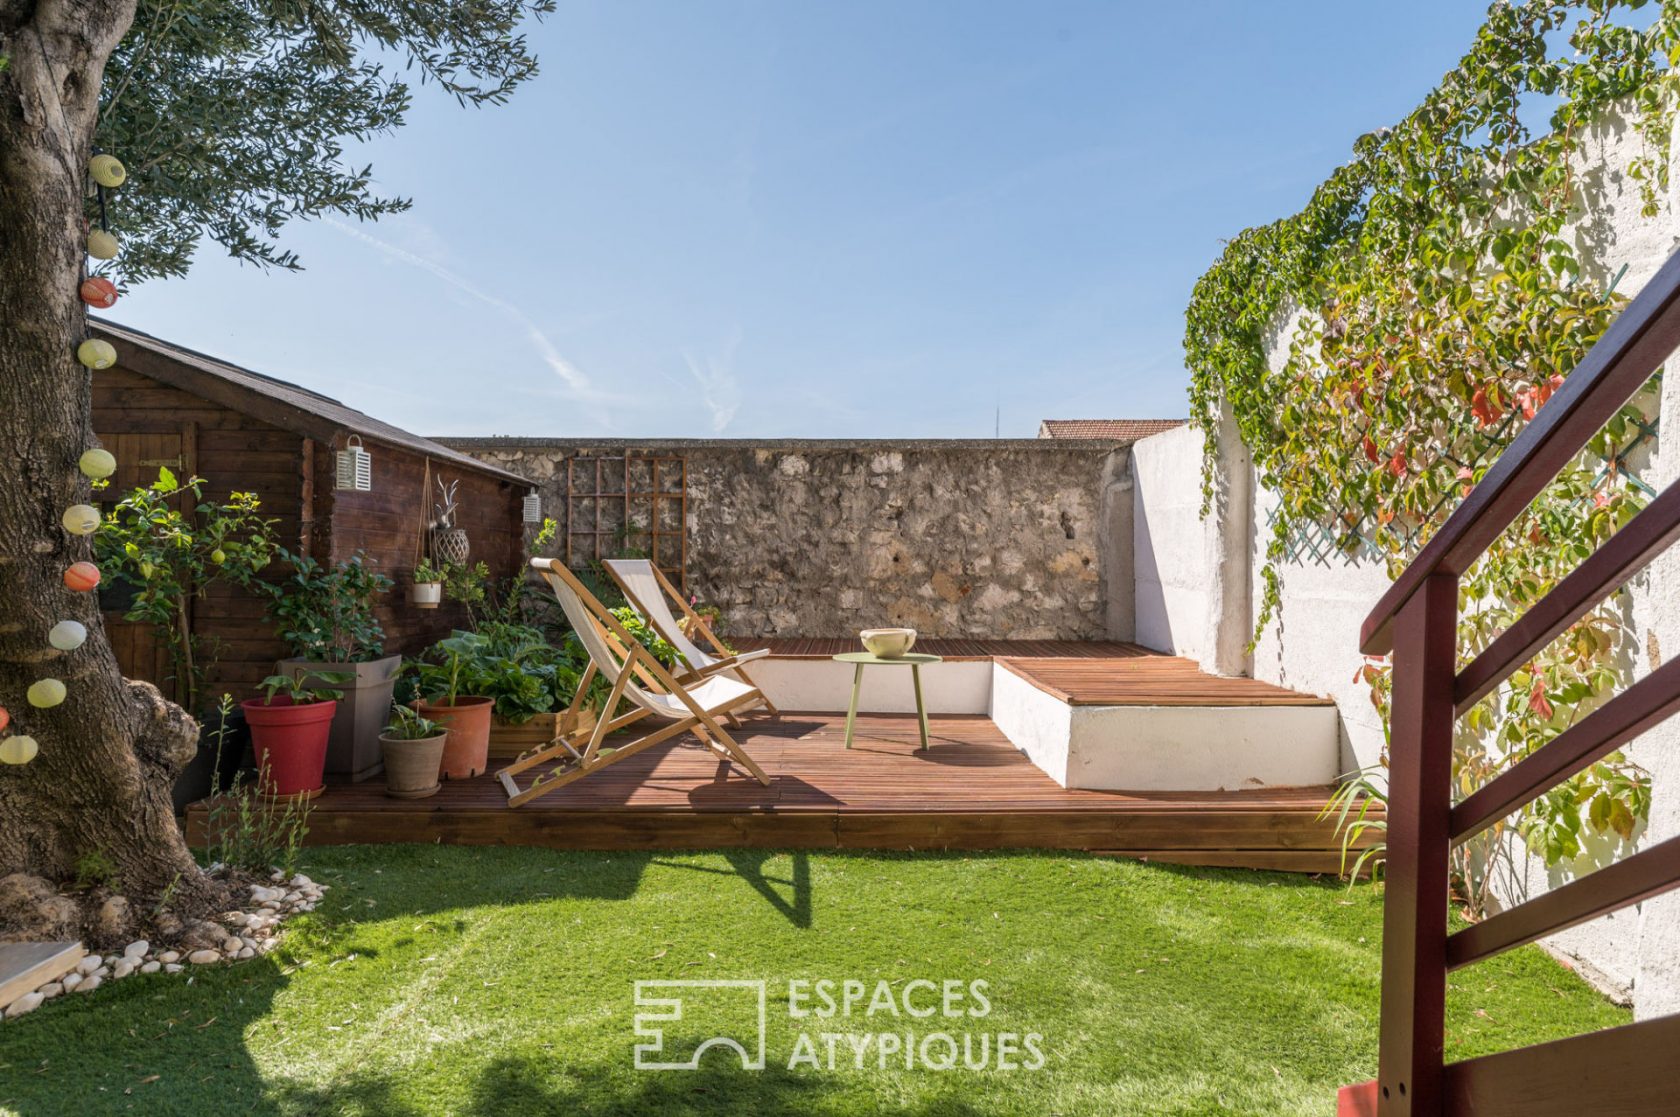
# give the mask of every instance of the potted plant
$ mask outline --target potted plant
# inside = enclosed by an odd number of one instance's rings
[[[438,656],[439,662],[416,661],[414,665],[419,696],[416,707],[420,715],[444,726],[449,731],[442,762],[442,775],[450,779],[469,778],[483,773],[487,767],[489,730],[494,703],[490,697],[462,692],[472,654],[469,633],[458,632],[436,644],[430,651]]]
[[[408,592],[408,599],[411,604],[423,609],[437,609],[441,603],[446,573],[433,565],[429,558],[422,558],[412,572],[412,583]]]
[[[293,574],[277,583],[260,585],[269,598],[267,616],[293,655],[278,664],[279,673],[315,677],[332,674],[345,676],[344,696],[335,715],[328,746],[326,771],[358,781],[379,773],[381,762],[379,736],[391,704],[402,657],[383,655],[384,632],[376,614],[377,599],[394,585],[391,579],[373,570],[360,551],[348,560],[330,566],[280,548],[278,556],[293,568]]]
[[[411,708],[393,704],[391,721],[379,738],[383,750],[385,779],[388,796],[406,799],[424,798],[435,794],[441,786],[439,778],[448,732],[444,727]]]
[[[235,492],[225,501],[204,499],[202,478],[190,477],[182,483],[168,468],[161,468],[156,483],[133,491],[113,505],[94,537],[95,558],[110,580],[124,584],[123,619],[152,626],[169,659],[173,698],[201,723],[198,751],[176,782],[173,798],[177,810],[209,794],[218,783],[225,787],[242,760],[247,736],[240,711],[219,711],[203,697],[215,663],[217,644],[193,631],[191,603],[221,581],[253,587],[274,554],[273,521],[262,517],[256,494]]]
[[[264,790],[274,795],[312,798],[324,790],[324,769],[329,733],[342,691],[330,688],[348,681],[350,677],[339,672],[308,675],[280,674],[267,677],[260,685],[265,697],[241,702],[249,726]]]

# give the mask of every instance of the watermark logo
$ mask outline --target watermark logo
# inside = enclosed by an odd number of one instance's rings
[[[766,1064],[767,986],[764,980],[639,980],[634,983],[634,1005],[659,1010],[634,1014],[635,1035],[651,1041],[635,1045],[635,1067],[639,1070],[698,1070],[703,1056],[714,1048],[732,1049],[739,1055],[743,1070],[763,1070]]]
[[[787,983],[783,1004],[793,1035],[785,1060],[786,1070],[902,1069],[940,1072],[1042,1070],[1046,1063],[1042,1033],[994,1030],[987,1027],[993,1006],[987,981],[931,980],[918,978],[907,982],[793,979]],[[768,1062],[766,1033],[770,991],[764,980],[637,980],[633,990],[637,1009],[634,1034],[646,1041],[635,1045],[635,1067],[640,1070],[698,1070],[706,1053],[716,1048],[735,1051],[744,1070],[763,1070]]]

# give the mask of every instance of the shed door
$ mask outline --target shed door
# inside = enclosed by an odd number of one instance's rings
[[[98,441],[117,459],[117,470],[111,479],[111,485],[99,494],[102,511],[106,511],[132,489],[148,486],[157,480],[160,468],[167,467],[182,481],[193,472],[185,450],[187,440],[184,433],[97,434]],[[123,611],[104,611],[103,621],[120,669],[125,677],[147,681],[157,685],[166,697],[175,698],[169,657],[165,649],[158,643],[155,626],[123,620]]]

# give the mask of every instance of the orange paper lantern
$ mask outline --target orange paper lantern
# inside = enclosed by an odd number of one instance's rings
[[[67,588],[77,592],[90,592],[99,585],[101,578],[100,570],[91,562],[81,561],[70,566],[63,575],[63,581]]]
[[[93,276],[83,281],[79,289],[80,296],[85,303],[96,308],[105,309],[114,305],[118,297],[117,289],[111,281],[103,277]]]
[[[9,712],[4,708],[0,706],[0,731],[4,731],[9,724],[10,718]]]

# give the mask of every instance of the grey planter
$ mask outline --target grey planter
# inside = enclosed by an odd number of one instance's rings
[[[345,692],[331,727],[325,769],[328,775],[347,775],[353,781],[360,781],[379,774],[383,769],[383,757],[379,738],[389,719],[396,679],[401,665],[401,656],[390,656],[382,659],[360,663],[321,663],[298,659],[281,660],[278,667],[281,673],[296,676],[324,673],[352,674],[355,680],[338,688]]]

